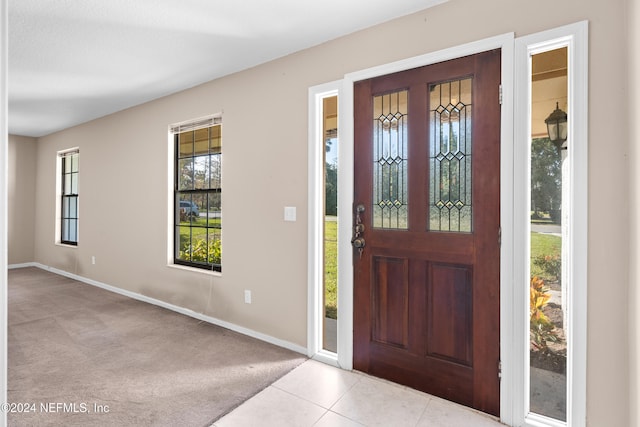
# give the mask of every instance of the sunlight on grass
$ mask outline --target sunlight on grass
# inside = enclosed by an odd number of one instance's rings
[[[531,234],[531,248],[530,259],[533,260],[540,256],[560,254],[561,252],[561,237],[549,234],[533,232]],[[531,271],[530,269],[531,276],[541,276],[545,273],[541,269],[532,262],[530,265]]]
[[[325,268],[325,316],[333,319],[337,319],[337,220],[325,220],[325,234],[324,246]]]

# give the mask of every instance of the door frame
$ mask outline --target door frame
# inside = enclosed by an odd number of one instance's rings
[[[338,232],[338,320],[338,342],[342,344],[337,355],[339,365],[346,369],[353,369],[353,275],[352,252],[350,242],[352,221],[354,156],[353,117],[353,86],[356,81],[362,80],[441,62],[494,49],[501,48],[501,85],[503,93],[513,93],[514,33],[508,33],[501,35],[403,60],[351,73],[345,75],[339,100],[339,135]],[[512,283],[513,275],[513,181],[513,97],[506,96],[502,98],[501,119],[501,152],[500,156],[501,168],[500,177],[501,181],[500,200],[502,238],[500,274],[501,278],[500,289],[501,301],[513,301],[513,287],[506,285]],[[504,344],[513,340],[513,304],[502,304],[500,309],[501,327],[500,333],[502,369],[501,396],[500,395],[501,419],[512,419],[511,397],[513,388],[511,374],[505,362],[511,360],[510,347]],[[496,99],[501,95],[496,92]]]
[[[497,36],[346,74],[342,80],[310,87],[308,95],[308,170],[308,295],[307,350],[308,357],[348,370],[353,370],[353,272],[351,239],[354,174],[353,103],[353,85],[357,81],[437,63],[494,49],[501,49],[501,93],[513,94],[514,85],[514,33],[507,33]],[[330,354],[322,350],[320,318],[322,299],[322,250],[323,240],[319,225],[322,219],[319,211],[323,197],[322,155],[319,137],[321,131],[320,118],[322,97],[338,94],[338,141],[338,295],[337,354]],[[513,301],[514,295],[511,284],[514,278],[513,198],[513,97],[495,94],[502,97],[501,120],[501,151],[500,155],[501,171],[500,210],[502,235],[500,275],[500,298],[502,302]],[[514,357],[511,350],[515,332],[512,320],[514,316],[513,304],[500,303],[500,335],[502,368],[500,402],[502,420],[509,423],[513,418],[513,401],[514,381],[511,363]]]
[[[527,243],[522,232],[527,184],[523,144],[514,144],[515,138],[525,138],[529,119],[528,98],[529,77],[527,73],[529,48],[563,39],[574,47],[569,66],[573,68],[569,95],[574,106],[571,131],[575,139],[583,142],[582,146],[574,148],[571,203],[573,207],[570,219],[573,223],[571,269],[574,282],[581,283],[579,291],[570,297],[574,305],[572,345],[574,349],[569,358],[573,366],[568,382],[569,398],[567,402],[572,425],[585,425],[586,421],[587,273],[588,233],[587,211],[588,190],[588,23],[584,21],[554,29],[516,38],[510,33],[347,74],[341,80],[309,89],[309,278],[309,307],[320,307],[314,292],[313,262],[323,262],[312,255],[323,242],[313,235],[313,201],[323,198],[313,175],[319,161],[314,157],[312,145],[318,132],[314,128],[314,96],[333,89],[338,95],[339,122],[338,217],[338,352],[326,361],[347,370],[353,369],[353,279],[352,250],[350,243],[353,199],[353,85],[356,81],[435,63],[496,48],[501,48],[502,60],[501,165],[501,225],[502,235],[500,275],[501,321],[500,339],[501,373],[500,420],[507,425],[556,425],[548,420],[530,419],[525,412],[527,387],[524,354],[528,338],[528,298],[525,294],[525,252]],[[309,310],[309,342],[318,341],[313,326],[313,311]],[[322,360],[311,345],[307,348],[309,356]]]

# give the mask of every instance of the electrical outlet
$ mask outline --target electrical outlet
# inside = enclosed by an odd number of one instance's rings
[[[251,304],[252,300],[251,290],[245,290],[244,293],[244,302],[247,304]]]
[[[91,260],[92,265],[95,265],[96,263],[96,258],[97,257],[93,256],[92,255]]]

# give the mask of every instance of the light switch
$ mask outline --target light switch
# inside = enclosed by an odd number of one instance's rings
[[[287,221],[296,221],[296,207],[285,207],[284,210],[284,220]]]

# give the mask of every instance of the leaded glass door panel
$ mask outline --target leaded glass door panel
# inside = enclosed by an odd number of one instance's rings
[[[499,199],[500,107],[498,98],[500,78],[500,50],[480,54],[358,82],[354,87],[355,135],[355,204],[360,206],[353,223],[360,223],[358,236],[367,243],[354,251],[354,368],[413,387],[495,415],[499,415]]]

